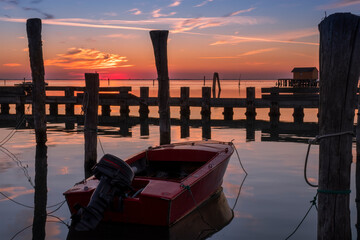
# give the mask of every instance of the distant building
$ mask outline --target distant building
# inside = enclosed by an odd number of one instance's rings
[[[279,87],[296,87],[294,88],[303,87],[318,87],[319,83],[318,78],[318,69],[315,67],[295,67],[297,68],[293,68],[292,72],[293,74],[293,78],[291,79],[278,79],[278,81],[276,85]]]
[[[315,67],[302,67],[300,68],[294,68],[292,71],[293,75],[293,79],[297,79],[302,80],[302,79],[307,80],[314,80],[318,79],[318,69]]]

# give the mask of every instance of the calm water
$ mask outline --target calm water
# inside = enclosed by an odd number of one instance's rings
[[[239,127],[216,126],[211,128],[211,139],[229,141],[233,139],[248,175],[242,187],[238,201],[234,208],[234,219],[225,228],[211,236],[211,239],[285,239],[296,227],[310,206],[310,202],[316,194],[316,190],[306,185],[303,176],[304,159],[307,148],[306,140],[317,135],[316,131],[307,131],[304,135],[302,128],[295,131],[280,131],[276,138],[271,137],[271,129],[255,129],[255,139],[251,141],[247,140],[247,129]],[[64,124],[48,124],[48,177],[48,206],[64,201],[62,193],[84,178],[83,166],[84,150],[84,142],[82,128],[75,126],[74,130],[65,131]],[[17,130],[13,137],[0,150],[0,191],[16,201],[30,206],[34,206],[34,191],[23,171],[27,172],[34,182],[35,137],[32,129]],[[119,133],[119,127],[99,127],[109,134],[99,136],[105,152],[125,158],[141,150],[159,143],[159,126],[149,125],[149,136],[141,136],[139,124],[130,129],[131,137],[122,137]],[[0,195],[0,210],[1,214],[0,235],[2,239],[10,239],[20,231],[32,224],[33,216],[33,209],[18,205]],[[224,193],[231,208],[234,204],[245,175],[241,168],[236,153],[231,158],[223,183]],[[241,81],[239,90],[238,81],[223,81],[221,97],[246,97],[246,87],[254,85],[257,89],[257,97],[260,97],[260,86],[274,86],[274,81]],[[313,209],[292,239],[316,239],[317,212]],[[66,239],[69,231],[65,225],[56,223],[57,219],[48,217],[46,225],[46,239]],[[190,86],[190,96],[200,96],[203,81],[171,81],[171,96],[179,96],[181,86]],[[132,86],[132,92],[138,96],[140,86],[150,86],[150,96],[156,96],[157,87],[150,81],[110,81],[111,86]],[[190,137],[181,139],[180,126],[173,126],[171,130],[172,142],[177,142],[202,139],[202,127],[190,127]],[[307,175],[317,182],[318,146],[314,145],[311,150]],[[352,179],[351,210],[353,237],[355,237],[355,212],[354,167],[353,163]],[[65,204],[53,214],[70,224],[70,212]],[[305,122],[311,123],[317,121],[316,110],[305,110]],[[281,121],[288,124],[292,122],[292,110],[282,110]],[[31,227],[16,235],[15,239],[31,239]],[[257,119],[268,121],[268,109],[258,111]],[[212,119],[222,119],[222,109],[212,109]],[[191,108],[191,119],[200,119],[200,108]],[[0,141],[11,132],[13,128],[0,128]],[[243,119],[245,110],[235,109],[234,120]],[[70,85],[65,81],[49,81],[49,85]],[[179,116],[179,108],[171,108],[173,118]],[[157,116],[157,109],[151,109],[150,116]],[[81,86],[85,82],[77,81],[70,84]],[[98,145],[98,157],[102,156],[102,150]],[[101,86],[107,86],[109,81],[102,81]],[[212,83],[208,80],[205,85],[209,87]],[[18,166],[18,159],[25,169]],[[137,115],[137,109],[129,115]],[[355,144],[352,152],[355,157]],[[120,112],[115,109],[114,114]]]

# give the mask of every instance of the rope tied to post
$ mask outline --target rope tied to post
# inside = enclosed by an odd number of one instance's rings
[[[307,167],[308,159],[310,151],[311,145],[318,142],[322,139],[326,138],[339,136],[346,135],[350,135],[355,136],[354,132],[352,131],[343,131],[345,132],[334,133],[321,135],[317,135],[314,139],[310,139],[308,142],[309,145],[308,146],[306,155],[305,159],[304,172],[304,177],[307,184],[312,187],[317,187],[319,186],[311,183],[310,183],[307,177]],[[322,190],[318,189],[318,193],[322,193],[339,194],[349,194],[350,192],[350,190]]]

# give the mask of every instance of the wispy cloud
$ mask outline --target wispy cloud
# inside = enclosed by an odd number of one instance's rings
[[[23,7],[22,9],[26,11],[33,11],[39,13],[43,15],[45,19],[52,19],[55,17],[52,14],[46,13],[37,8]]]
[[[157,9],[152,12],[152,16],[155,18],[164,17],[172,16],[176,14],[176,12],[171,12],[167,14],[160,13],[160,11],[163,9]]]
[[[134,15],[141,15],[142,13],[142,11],[137,8],[134,8],[127,11]]]
[[[195,28],[205,28],[209,26],[230,24],[245,25],[258,24],[266,22],[268,23],[273,20],[266,18],[258,18],[239,16],[232,16],[234,17],[206,18],[199,18],[194,21],[194,19],[186,18],[162,18],[148,19],[136,21],[120,20],[103,20],[81,19],[73,18],[75,19],[53,19],[43,20],[43,24],[63,26],[80,27],[94,28],[113,29],[144,31],[149,31],[168,24],[170,28],[172,33],[178,33],[196,35],[207,36],[218,40],[209,45],[233,44],[237,44],[241,42],[250,41],[281,43],[291,44],[312,45],[318,45],[318,43],[302,41],[289,40],[289,37],[294,37],[296,34],[294,30],[291,34],[279,34],[272,36],[257,36],[257,37],[233,35],[202,33],[186,31],[186,29],[179,29],[176,27],[183,26],[188,27],[188,30],[191,30]],[[21,19],[0,17],[0,21],[11,22],[25,23],[27,19]],[[309,36],[317,34],[317,30],[312,29],[312,33],[307,34],[303,31],[302,36],[308,35]],[[284,39],[280,38],[281,35]]]
[[[245,42],[254,41],[266,42],[289,43],[299,44],[314,45],[318,45],[318,43],[300,41],[300,39],[307,37],[315,36],[319,34],[317,29],[315,28],[309,28],[307,29],[303,29],[292,31],[285,32],[276,34],[277,35],[265,36],[252,37],[240,36],[223,36],[219,35],[215,38],[220,39],[215,42],[214,42],[209,45],[222,45],[226,44],[230,45],[234,45]]]
[[[328,9],[333,9],[346,7],[354,5],[356,5],[360,4],[360,0],[338,0],[338,1],[328,4],[319,6],[318,8],[321,9],[325,10]]]
[[[250,9],[241,10],[230,13],[224,16],[225,17],[227,17],[236,16],[236,15],[248,12],[250,12],[256,9],[257,8],[248,8]]]
[[[126,57],[115,54],[111,54],[102,52],[94,49],[74,48],[70,48],[66,53],[62,54],[58,54],[56,58],[46,60],[44,65],[51,66],[56,66],[61,67],[65,69],[90,69],[94,70],[99,69],[106,69],[122,67],[132,67],[133,65],[124,64],[128,61]]]
[[[180,5],[181,3],[181,1],[179,0],[175,0],[173,3],[168,6],[169,7],[176,7]]]
[[[114,17],[119,15],[118,14],[114,12],[107,12],[103,14],[106,16]]]
[[[253,55],[260,54],[268,52],[271,52],[277,50],[277,48],[266,48],[264,49],[259,49],[242,53],[234,56],[227,56],[209,57],[200,57],[203,59],[230,59],[241,58],[241,57]]]
[[[195,29],[201,29],[218,26],[222,26],[231,24],[246,25],[253,25],[261,23],[266,21],[270,22],[272,20],[265,20],[265,18],[258,18],[239,16],[234,16],[230,17],[208,17],[196,18],[186,19],[182,21],[179,21],[175,23],[173,32],[176,32],[174,33],[189,31]]]
[[[133,39],[139,37],[133,34],[108,34],[110,35],[105,35],[102,37],[109,38],[116,38],[129,39]]]
[[[198,4],[193,7],[201,7],[207,4],[208,3],[213,2],[213,0],[205,0],[199,4]]]
[[[5,63],[7,64],[3,64],[3,66],[10,67],[16,67],[21,66],[21,64],[15,63]]]

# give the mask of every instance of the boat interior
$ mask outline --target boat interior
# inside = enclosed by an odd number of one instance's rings
[[[148,178],[171,181],[180,181],[188,176],[197,170],[213,158],[216,154],[215,152],[201,151],[191,151],[191,152],[183,150],[163,150],[158,152],[154,151],[152,152],[150,151],[140,156],[136,160],[128,161],[129,165],[133,168],[136,176],[144,178]]]

